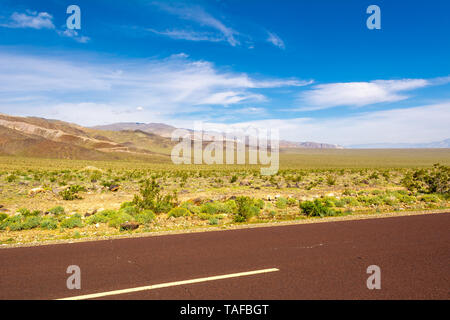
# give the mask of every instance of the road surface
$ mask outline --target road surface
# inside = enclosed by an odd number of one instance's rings
[[[0,249],[0,299],[57,299],[75,297],[82,299],[92,298],[101,299],[234,299],[238,300],[257,299],[450,299],[450,213],[385,218],[282,226],[110,240],[5,249]],[[79,266],[81,271],[81,289],[68,290],[66,282],[69,275],[66,271],[69,265]],[[366,269],[372,265],[378,266],[381,271],[381,289],[368,290],[366,281],[369,276]]]

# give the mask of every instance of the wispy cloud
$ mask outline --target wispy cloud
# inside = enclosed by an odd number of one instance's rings
[[[173,30],[159,31],[150,28],[146,30],[156,34],[166,36],[175,39],[180,39],[192,41],[204,41],[217,42],[224,41],[224,38],[214,33],[208,32],[200,32],[188,30]]]
[[[46,12],[39,12],[41,13],[30,11],[25,12],[27,13],[22,13],[14,12],[6,23],[0,24],[0,26],[10,28],[23,28],[44,29],[55,29],[53,22],[53,16]]]
[[[282,49],[285,49],[285,45],[282,39],[276,34],[272,32],[268,32],[268,36],[267,41],[273,44],[273,45]]]
[[[5,23],[0,23],[0,27],[13,28],[18,28],[47,29],[54,30],[59,36],[71,38],[78,42],[83,43],[87,43],[90,39],[89,37],[81,35],[79,31],[68,29],[62,29],[60,30],[56,28],[53,22],[53,16],[46,12],[38,12],[27,10],[26,13],[22,13],[14,12],[10,17]]]
[[[425,79],[403,79],[401,80],[376,80],[368,82],[354,82],[340,83],[320,84],[313,87],[312,89],[302,92],[299,97],[299,102],[302,106],[297,110],[317,110],[340,106],[354,106],[359,107],[367,105],[385,102],[394,102],[410,98],[405,92],[435,84],[434,81]]]
[[[188,6],[180,5],[176,6],[163,3],[155,3],[156,6],[168,13],[176,16],[182,19],[193,22],[201,26],[215,30],[218,35],[205,37],[203,33],[203,36],[199,36],[202,32],[195,32],[183,30],[175,32],[171,32],[163,31],[158,33],[174,37],[175,34],[180,38],[188,40],[193,40],[198,41],[199,37],[204,40],[213,39],[209,41],[217,41],[218,38],[228,42],[232,47],[241,44],[236,38],[237,32],[230,27],[226,26],[224,23],[207,12],[202,7],[196,6]],[[180,36],[184,34],[184,38]]]
[[[277,128],[280,132],[280,136],[291,141],[312,141],[332,143],[343,145],[382,143],[422,143],[446,139],[450,137],[450,100],[437,104],[370,112],[364,112],[341,117],[315,118],[271,119],[238,123],[234,125],[244,127],[249,125],[262,128]]]
[[[48,57],[0,53],[0,97],[9,101],[0,106],[4,113],[10,110],[32,110],[37,107],[42,114],[56,112],[65,120],[78,122],[81,108],[86,108],[86,112],[91,112],[93,116],[81,118],[81,124],[91,124],[113,118],[120,122],[120,114],[126,111],[128,119],[153,119],[156,112],[171,117],[196,112],[204,112],[205,118],[215,114],[209,107],[216,106],[224,107],[246,103],[259,103],[269,100],[264,93],[265,89],[306,85],[310,82],[294,79],[265,79],[255,78],[247,74],[220,70],[212,63],[205,61],[197,61],[190,59],[184,54],[175,55],[164,59],[99,61],[81,62],[71,57]],[[39,97],[33,100],[14,100],[20,97]],[[106,113],[100,115],[99,110]],[[100,105],[96,110],[95,105]]]
[[[59,31],[58,29],[57,33],[61,36],[72,38],[76,41],[82,43],[86,43],[90,41],[90,39],[89,37],[80,35],[78,31],[70,29],[66,29],[62,31]]]

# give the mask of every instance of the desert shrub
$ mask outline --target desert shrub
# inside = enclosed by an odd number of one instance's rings
[[[115,214],[111,215],[110,218],[108,225],[111,227],[120,228],[120,225],[124,223],[133,221],[133,217],[130,215],[122,211],[117,211],[119,212],[115,212]]]
[[[123,209],[128,207],[132,207],[134,206],[133,202],[123,202],[120,207],[120,209]]]
[[[329,202],[325,201],[323,201],[320,199],[316,199],[313,201],[304,201],[299,204],[300,208],[305,215],[315,217],[333,216],[337,214],[337,212],[331,207]]]
[[[86,219],[86,223],[88,224],[107,223],[111,218],[113,216],[116,214],[116,211],[110,210],[106,210],[102,211],[90,216]]]
[[[138,213],[138,209],[136,207],[132,206],[128,206],[119,210],[122,211],[125,213],[133,216],[137,214]]]
[[[140,189],[140,195],[135,195],[135,196],[132,202],[139,210],[149,209],[157,213],[168,212],[176,205],[177,199],[176,194],[161,195],[161,189],[156,180],[152,179],[153,180],[145,180],[142,185]]]
[[[22,229],[25,230],[33,229],[39,226],[41,226],[40,225],[42,218],[37,216],[29,216],[25,218],[22,224]]]
[[[343,199],[335,199],[334,204],[336,207],[341,208],[345,207],[346,203]]]
[[[60,227],[63,228],[71,229],[74,228],[79,228],[83,227],[83,222],[82,224],[81,216],[78,214],[76,214],[71,217],[63,220],[60,224]]]
[[[189,210],[185,209],[187,208],[180,207],[176,207],[171,209],[168,214],[169,217],[176,217],[174,218],[185,216],[189,216],[190,214]]]
[[[336,183],[336,178],[334,176],[330,175],[328,175],[326,181],[327,181],[327,185],[332,186],[334,186]]]
[[[217,225],[219,220],[217,218],[211,217],[209,220],[209,224],[212,225]]]
[[[288,200],[287,199],[283,197],[279,197],[276,202],[275,204],[277,208],[282,209],[283,209],[287,208],[288,202]]]
[[[59,193],[63,200],[67,200],[68,201],[78,199],[83,199],[79,195],[78,193],[82,191],[86,191],[87,190],[83,187],[78,185],[73,185],[68,188],[65,189]]]
[[[8,226],[10,230],[11,231],[18,231],[23,230],[23,225],[21,221],[17,222],[12,222],[8,223],[7,227]]]
[[[424,194],[419,197],[420,201],[426,202],[430,202],[435,203],[440,202],[440,199],[438,195],[434,194]]]
[[[10,183],[15,181],[17,180],[17,176],[13,174],[9,175],[6,179],[6,181]]]
[[[5,213],[0,213],[0,222],[4,221],[7,217],[8,219],[8,215]]]
[[[56,229],[58,225],[58,221],[55,219],[51,217],[44,217],[40,222],[40,228],[42,229],[51,230]]]
[[[345,189],[343,193],[341,193],[345,196],[351,196],[354,192],[354,191],[349,189]]]
[[[450,194],[450,167],[442,165],[435,164],[432,169],[427,170],[425,169],[417,169],[412,172],[408,172],[404,177],[401,182],[408,190],[412,191],[416,191],[424,193],[437,193],[446,195]]]
[[[233,202],[222,203],[220,202],[209,202],[204,204],[200,207],[200,212],[204,213],[213,214],[219,214],[221,213],[230,214],[234,211],[232,206]]]
[[[395,205],[397,205],[399,201],[398,200],[395,196],[384,196],[383,199],[384,204],[392,206]]]
[[[202,220],[208,220],[214,217],[212,214],[210,214],[201,212],[197,214],[197,217]]]
[[[198,214],[202,212],[201,211],[200,207],[199,207],[195,205],[191,202],[185,202],[181,203],[180,207],[184,208],[188,210],[192,213],[194,214]]]
[[[135,216],[135,220],[140,224],[148,224],[152,222],[155,218],[155,214],[151,210],[147,209],[142,211]]]
[[[11,216],[4,219],[0,225],[0,230],[4,230],[8,227],[11,231],[15,231],[22,230],[22,222],[23,216],[19,214],[20,215]]]
[[[238,178],[237,175],[233,175],[230,180],[230,183],[232,183],[236,182]]]
[[[17,212],[24,216],[30,216],[31,214],[30,210],[26,208],[21,208],[17,210]]]
[[[225,203],[225,204],[229,209],[231,211],[227,212],[223,212],[226,213],[232,213],[237,211],[237,204],[236,204],[235,200],[227,200]],[[265,201],[261,200],[263,202],[262,205],[264,208],[264,202]]]
[[[60,215],[65,213],[65,209],[61,206],[57,206],[52,208],[49,210],[49,214],[50,213],[56,216]]]
[[[408,204],[412,204],[416,202],[417,201],[416,197],[409,195],[400,193],[396,193],[395,195],[399,202],[405,203]]]
[[[260,208],[255,205],[254,200],[250,198],[245,196],[240,196],[242,197],[237,197],[235,201],[237,205],[237,211],[232,219],[236,222],[244,222],[249,220],[252,216],[257,215],[259,214],[260,210]]]

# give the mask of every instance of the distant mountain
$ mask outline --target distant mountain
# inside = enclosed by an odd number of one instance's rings
[[[128,130],[140,130],[144,132],[148,132],[164,137],[170,138],[173,131],[178,128],[165,124],[161,123],[116,123],[114,124],[91,127],[94,129],[99,130],[119,131]],[[310,142],[291,142],[293,141],[280,140],[279,148],[286,149],[296,148],[307,149],[343,149],[343,147],[338,145],[333,144]],[[214,133],[210,131],[206,131],[204,134],[204,140],[208,140],[213,139]],[[193,132],[192,130],[187,129],[188,131]],[[193,140],[195,138],[192,136]]]
[[[172,126],[161,123],[147,123],[149,124],[141,123],[116,123],[108,125],[104,125],[92,127],[92,129],[100,130],[117,131],[129,130],[133,131],[138,130],[145,132],[156,134],[163,137],[171,137],[171,134],[176,128]]]
[[[346,147],[348,148],[363,148],[367,149],[374,148],[372,149],[401,148],[450,148],[450,139],[445,139],[445,140],[426,143],[386,143],[368,144],[352,145]]]
[[[141,159],[156,162],[170,161],[171,150],[179,142],[171,141],[170,136],[175,127],[159,123],[144,124],[140,123],[119,123],[106,126],[100,126],[92,128],[87,128],[74,124],[61,121],[34,117],[19,117],[0,114],[0,155],[12,155],[36,157],[71,159],[100,160]],[[309,148],[339,148],[339,146],[328,144],[309,142],[298,142],[280,141],[280,152]],[[205,132],[203,145],[206,146],[213,137],[210,133]]]
[[[280,148],[292,148],[313,149],[345,149],[342,146],[334,144],[330,144],[313,142],[295,142],[280,140]]]

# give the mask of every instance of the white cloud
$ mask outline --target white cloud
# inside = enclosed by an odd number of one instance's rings
[[[1,26],[11,28],[23,28],[44,29],[54,29],[55,27],[53,23],[53,16],[46,12],[42,12],[38,13],[37,12],[27,11],[27,13],[22,13],[14,12],[11,16],[9,21],[5,24],[1,24]]]
[[[279,36],[274,33],[270,32],[268,32],[268,36],[267,41],[273,44],[273,45],[282,49],[285,49],[285,45],[283,41]]]
[[[78,42],[83,43],[87,43],[90,39],[89,37],[80,35],[78,31],[69,29],[58,30],[53,23],[53,16],[46,12],[40,12],[40,13],[27,10],[26,13],[22,13],[14,12],[7,23],[0,24],[0,27],[15,28],[22,28],[45,29],[50,29],[55,31],[59,35],[65,37],[71,38]]]
[[[175,15],[182,19],[195,22],[196,23],[203,27],[207,27],[216,30],[221,36],[208,36],[211,40],[209,41],[217,41],[217,39],[223,39],[228,42],[232,47],[240,44],[236,38],[237,32],[231,28],[226,26],[223,22],[209,14],[202,8],[198,6],[173,6],[162,3],[158,3],[157,6],[168,13]],[[190,32],[190,34],[185,31],[179,32],[158,32],[161,34],[165,34],[174,37],[174,35],[179,37],[184,34],[184,39],[196,40],[200,37],[201,33],[194,33]],[[206,39],[204,33],[202,37],[205,41]]]
[[[354,106],[358,107],[383,102],[393,102],[406,99],[410,97],[402,92],[429,86],[431,82],[424,79],[403,79],[401,80],[377,80],[369,82],[357,82],[339,83],[323,84],[317,85],[310,90],[305,91],[300,94],[299,102],[303,106],[297,110],[316,110],[329,108],[337,106]]]
[[[175,39],[180,39],[192,41],[201,41],[218,42],[226,40],[222,37],[210,32],[199,32],[187,30],[173,30],[159,31],[152,29],[146,29],[149,31],[156,34],[166,36]]]
[[[80,35],[76,30],[70,29],[66,29],[63,31],[57,31],[57,33],[61,36],[72,38],[76,41],[82,43],[86,43],[90,41],[90,39],[89,37]]]
[[[345,145],[379,143],[417,143],[439,141],[450,137],[450,101],[441,103],[410,108],[403,108],[372,112],[361,113],[344,117],[319,118],[272,119],[240,123],[241,126],[251,125],[263,128],[275,128],[280,131],[280,135],[283,139],[295,141],[313,141]]]
[[[310,82],[293,79],[255,79],[247,74],[220,70],[211,63],[204,61],[193,61],[184,54],[177,54],[165,59],[119,60],[107,60],[103,58],[85,57],[87,62],[79,62],[76,57],[48,57],[0,53],[0,101],[5,101],[0,106],[0,110],[6,113],[14,113],[20,109],[22,113],[44,111],[51,115],[56,109],[62,115],[61,119],[76,122],[81,119],[80,124],[102,121],[110,117],[121,122],[119,114],[127,113],[127,117],[138,119],[151,119],[153,114],[158,113],[172,118],[176,115],[203,112],[205,117],[216,115],[211,109],[212,105],[224,106],[238,105],[244,102],[259,102],[267,100],[263,89],[305,85]],[[95,116],[79,118],[81,108],[85,108]],[[96,106],[108,113],[108,116],[95,110]],[[62,113],[61,108],[67,108],[67,112]],[[23,99],[26,97],[36,97],[36,99]],[[144,109],[137,111],[136,106]]]

